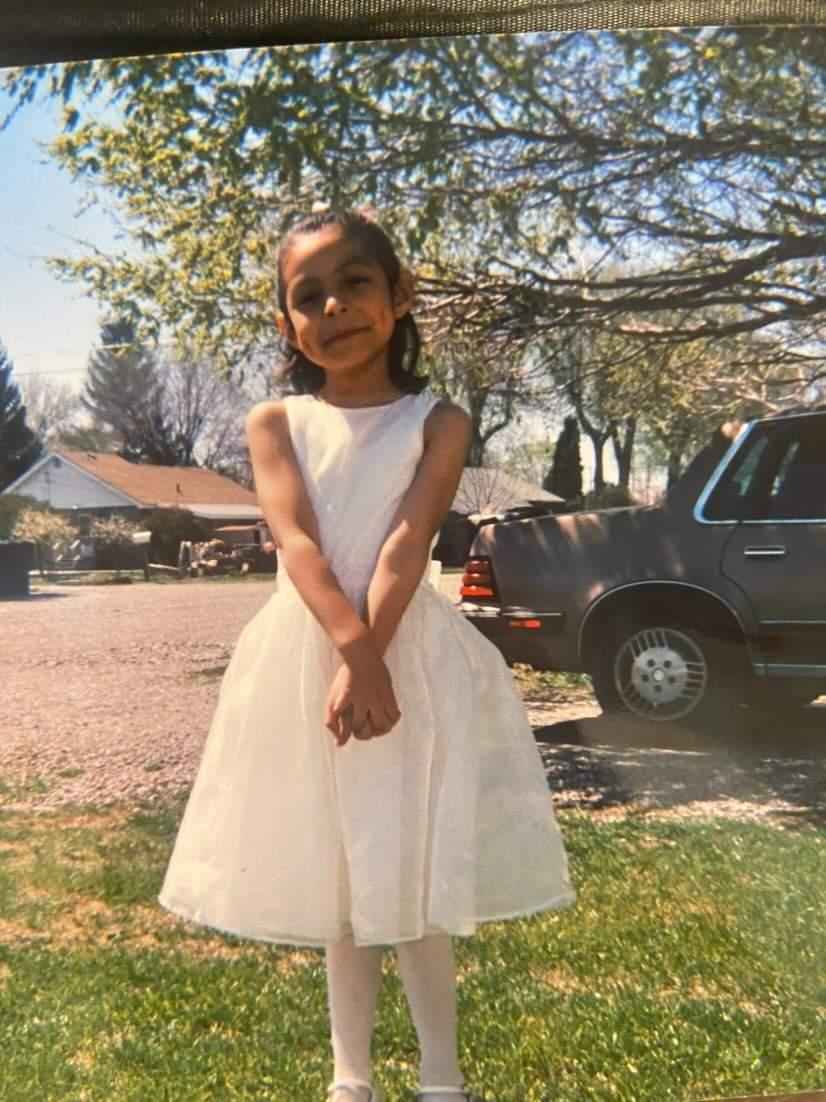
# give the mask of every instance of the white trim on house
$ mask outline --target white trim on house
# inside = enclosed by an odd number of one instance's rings
[[[64,454],[49,451],[21,476],[0,492],[4,494],[25,492],[20,489],[28,482],[36,478],[47,465],[56,459],[63,465],[68,467],[83,479],[96,483],[105,489],[107,493],[120,500],[112,502],[101,502],[99,505],[109,507],[131,506],[143,509],[146,505],[104,479],[75,463]],[[73,504],[56,504],[46,502],[56,509],[72,508]],[[80,508],[90,508],[95,506],[84,504]],[[33,494],[39,501],[44,498]]]
[[[223,505],[200,505],[195,504],[182,506],[197,517],[208,520],[225,519],[229,520],[254,519],[263,519],[263,513],[260,507],[235,504]]]

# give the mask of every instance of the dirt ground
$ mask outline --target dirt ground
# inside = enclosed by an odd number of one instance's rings
[[[9,809],[46,810],[68,805],[153,801],[186,791],[194,776],[218,692],[220,676],[242,628],[272,594],[273,580],[249,579],[241,583],[185,582],[156,585],[46,587],[27,599],[0,603],[0,806]],[[724,735],[692,734],[602,716],[587,688],[538,688],[530,678],[518,678],[555,805],[603,816],[639,814],[757,818],[782,825],[826,825],[826,703],[815,704],[782,722],[743,711],[742,722]],[[458,575],[445,575],[441,587],[453,600],[458,590]]]

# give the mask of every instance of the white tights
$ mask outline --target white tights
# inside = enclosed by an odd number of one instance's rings
[[[463,1087],[463,1078],[458,1064],[455,960],[451,938],[444,933],[396,945],[398,967],[418,1038],[421,1056],[420,1083],[424,1086]],[[334,1062],[334,1081],[353,1080],[365,1083],[371,1080],[370,1049],[381,976],[382,951],[380,947],[355,947],[351,936],[327,946],[328,999]],[[457,1102],[456,1094],[427,1093],[425,1102]]]

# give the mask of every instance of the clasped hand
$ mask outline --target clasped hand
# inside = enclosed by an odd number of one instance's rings
[[[351,736],[363,740],[387,734],[401,717],[389,672],[383,659],[377,654],[363,657],[356,662],[344,662],[336,673],[328,694],[325,718],[325,724],[334,736],[339,747],[345,745]]]

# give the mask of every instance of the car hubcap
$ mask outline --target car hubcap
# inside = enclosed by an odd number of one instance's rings
[[[635,714],[657,720],[672,720],[682,718],[694,710],[705,695],[708,679],[707,664],[703,652],[693,639],[677,629],[655,627],[642,629],[629,638],[618,652],[615,665],[616,686],[624,705]]]

